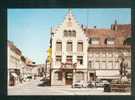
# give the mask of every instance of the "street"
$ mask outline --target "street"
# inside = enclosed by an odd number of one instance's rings
[[[72,88],[69,86],[50,86],[52,87],[48,86],[40,87],[37,85],[41,83],[42,82],[38,79],[36,80],[32,80],[28,82],[23,83],[13,87],[8,87],[8,95],[130,95],[130,93],[122,93],[116,92],[118,93],[114,92],[116,93],[110,92],[102,92],[105,90],[102,88]]]

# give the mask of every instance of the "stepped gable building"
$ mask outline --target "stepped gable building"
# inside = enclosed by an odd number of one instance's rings
[[[51,85],[70,85],[74,82],[78,80],[82,80],[86,81],[100,79],[105,79],[110,80],[120,78],[120,57],[122,54],[128,63],[128,73],[131,73],[131,49],[129,41],[131,36],[131,25],[123,24],[117,24],[116,20],[115,23],[111,25],[111,29],[97,29],[96,27],[92,28],[85,28],[80,25],[76,20],[71,11],[70,9],[64,19],[63,23],[52,29],[52,35],[51,40],[52,50],[51,71]]]

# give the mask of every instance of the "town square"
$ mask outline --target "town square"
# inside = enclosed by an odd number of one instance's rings
[[[9,23],[8,50],[8,85],[7,83],[8,91],[8,95],[131,95],[131,41],[131,9],[74,9],[68,8],[70,9],[41,9],[39,10],[35,9],[30,10],[24,9],[26,10],[16,9],[18,10],[10,9],[8,10],[9,14],[8,17]]]

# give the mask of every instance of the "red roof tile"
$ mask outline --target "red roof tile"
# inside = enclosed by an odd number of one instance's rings
[[[93,28],[95,29],[90,29],[90,28],[86,30],[85,28],[85,33],[88,38],[94,38],[92,37],[99,38],[100,43],[97,45],[93,45],[92,43],[90,47],[125,47],[123,44],[124,40],[125,40],[129,37],[131,37],[131,25],[129,24],[118,24],[117,26],[117,30],[109,29],[99,29]],[[108,38],[114,38],[115,44],[113,46],[109,46],[105,44],[105,39],[106,39]]]

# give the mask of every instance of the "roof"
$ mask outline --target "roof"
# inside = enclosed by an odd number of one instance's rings
[[[22,54],[21,50],[16,47],[13,42],[9,41],[8,40],[8,45],[11,50],[17,54],[20,55]]]
[[[104,47],[110,47],[108,48],[112,47],[115,48],[113,47],[117,48],[121,47],[123,48],[124,46],[124,48],[128,46],[123,45],[124,41],[130,37],[131,37],[131,25],[129,24],[117,24],[117,30],[111,29],[113,28],[107,29],[99,29],[95,28],[91,29],[93,28],[84,29],[86,35],[89,39],[94,38],[98,38],[100,42],[99,43],[98,45],[94,45],[92,44],[88,47],[101,47],[99,48]],[[108,38],[113,38],[114,40],[114,45],[110,45],[110,46],[105,43],[106,39],[110,39]],[[111,25],[114,26],[114,24]],[[129,45],[128,48],[130,47]]]

